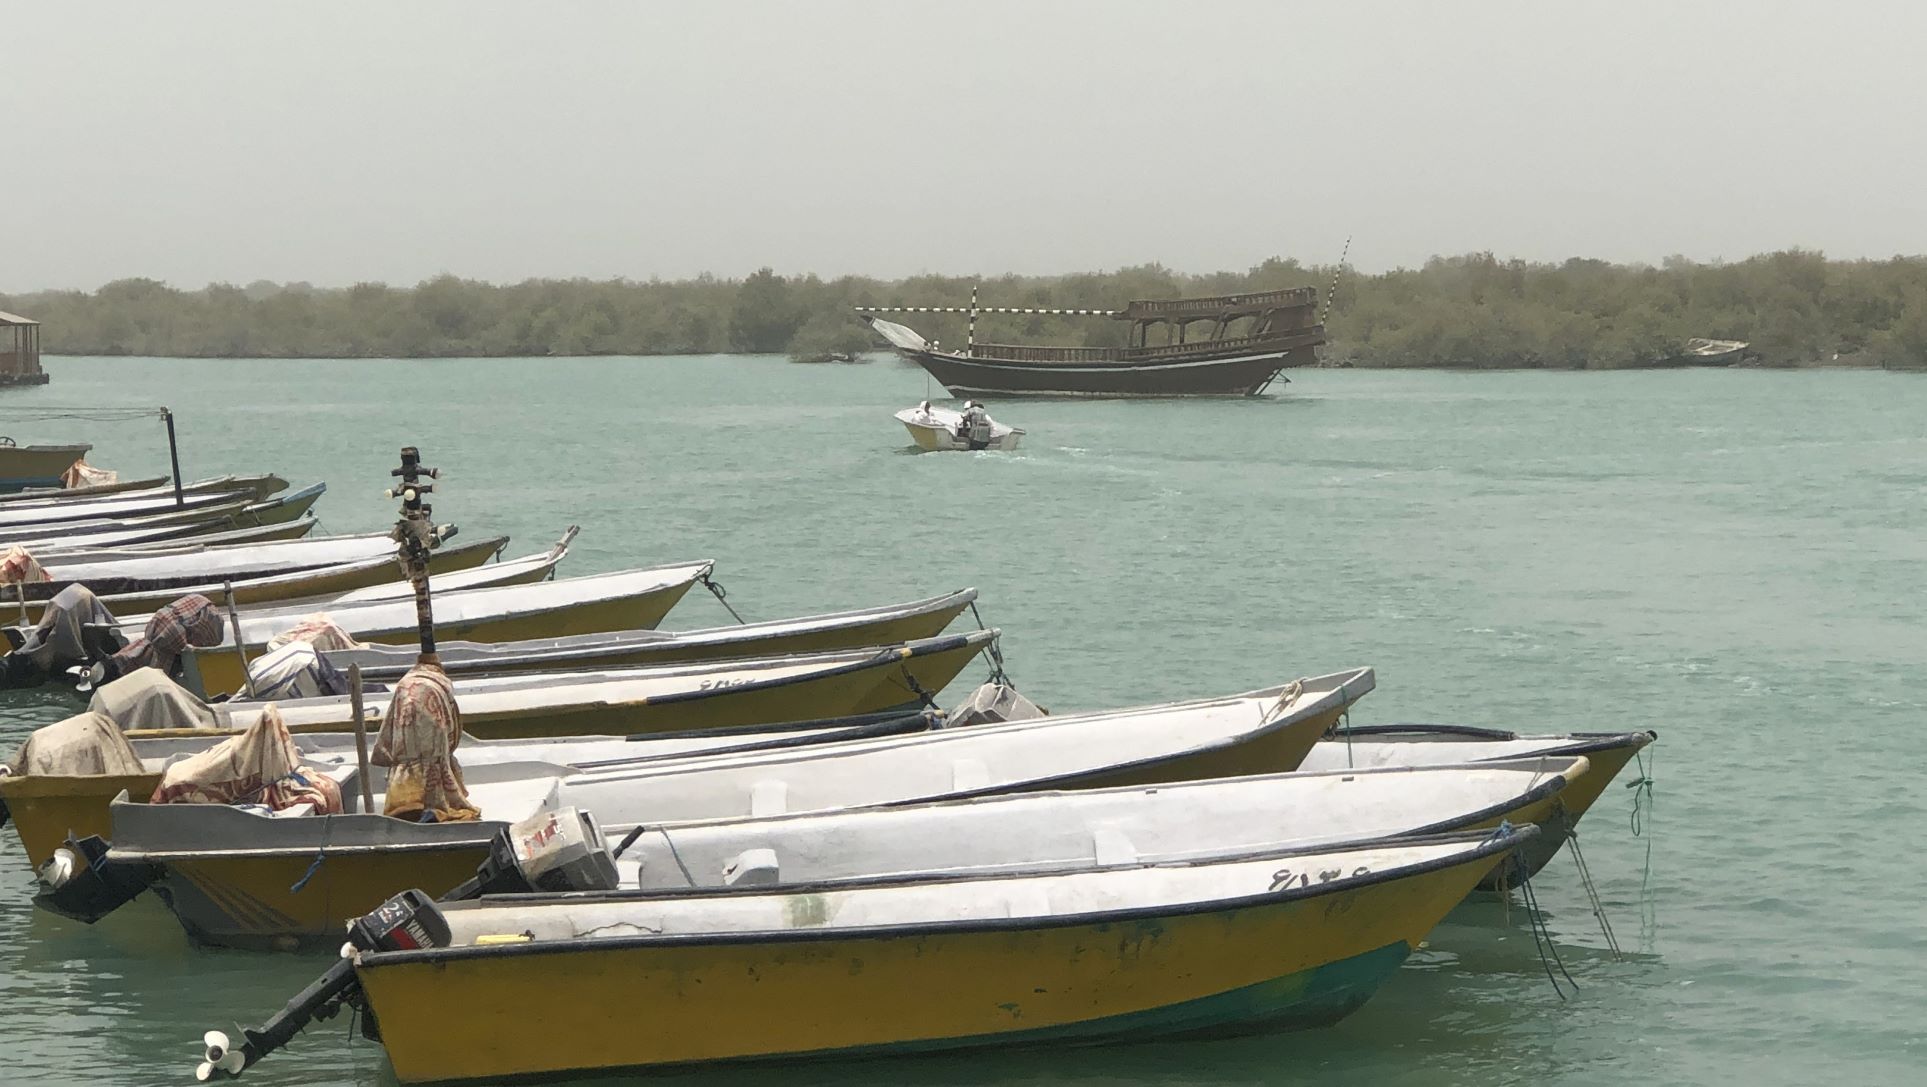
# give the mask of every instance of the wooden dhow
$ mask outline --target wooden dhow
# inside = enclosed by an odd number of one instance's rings
[[[1056,309],[978,306],[974,290],[970,307],[858,307],[862,318],[904,357],[920,365],[955,396],[1141,397],[1250,396],[1262,392],[1284,367],[1314,363],[1314,348],[1325,340],[1316,310],[1317,291],[1310,287],[1188,299],[1131,301],[1123,310]],[[976,319],[985,314],[1100,316],[1130,323],[1125,347],[1011,345],[977,342]],[[904,325],[875,316],[882,313],[946,313],[967,315],[967,338],[963,351],[948,351]],[[1151,328],[1161,325],[1167,332],[1165,344],[1151,343]],[[1198,324],[1210,326],[1203,338],[1190,338],[1189,329]]]

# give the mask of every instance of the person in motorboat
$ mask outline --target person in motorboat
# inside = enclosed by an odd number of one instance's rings
[[[981,403],[973,400],[965,403],[955,436],[971,449],[976,450],[987,448],[992,440],[992,425],[986,410]]]

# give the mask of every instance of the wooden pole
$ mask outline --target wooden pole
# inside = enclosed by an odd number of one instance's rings
[[[362,806],[363,813],[373,813],[372,787],[369,754],[367,749],[363,678],[359,664],[354,662],[349,669],[348,677],[350,688],[351,708],[355,721],[355,736]]]
[[[250,671],[248,659],[236,608],[232,580],[223,582],[227,615],[241,669],[244,683],[243,688],[251,701],[257,697]]]

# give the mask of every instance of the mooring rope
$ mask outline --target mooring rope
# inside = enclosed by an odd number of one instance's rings
[[[989,680],[1014,689],[1014,684],[1009,678],[1005,669],[1005,661],[998,640],[993,639],[986,645],[983,654],[993,668]],[[972,600],[969,605],[979,630],[987,631],[989,628],[985,625],[977,608],[976,602]]]
[[[166,414],[166,409],[158,407],[136,408],[112,408],[57,406],[0,406],[0,417],[32,421],[65,420],[107,422],[160,417]]]
[[[319,848],[313,860],[303,876],[290,887],[290,894],[300,893],[317,873],[325,858],[325,851],[330,838],[332,827],[332,813],[324,815],[324,830]]]
[[[747,625],[743,619],[727,601],[727,593],[723,586],[713,580],[709,573],[706,572],[699,577],[699,582],[707,588],[740,625]]]
[[[1598,920],[1610,953],[1615,960],[1623,959],[1621,948],[1607,916],[1595,882],[1581,850],[1577,832],[1575,827],[1567,831],[1568,850],[1572,856],[1580,874],[1582,885],[1589,899],[1593,912]]]
[[[1574,989],[1579,987],[1565,967],[1558,953],[1545,918],[1545,912],[1540,906],[1530,878],[1522,875],[1520,882],[1521,895],[1528,912],[1528,920],[1549,979],[1552,983],[1555,991],[1562,1001],[1568,999],[1552,972],[1553,964],[1557,965],[1559,972]]]

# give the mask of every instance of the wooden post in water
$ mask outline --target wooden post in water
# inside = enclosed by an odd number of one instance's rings
[[[349,668],[348,677],[350,688],[351,708],[355,721],[355,737],[362,808],[363,813],[372,813],[372,787],[369,755],[367,746],[363,680],[359,663],[352,663]]]
[[[401,485],[386,491],[388,497],[402,499],[402,509],[391,536],[398,544],[398,557],[414,590],[421,650],[417,664],[440,664],[435,649],[429,579],[430,552],[458,532],[456,525],[435,525],[432,521],[432,507],[422,501],[422,496],[433,492],[433,484],[422,480],[439,478],[439,470],[421,465],[418,447],[402,447],[400,467],[391,470],[391,476],[401,478]]]
[[[170,410],[164,406],[160,410],[165,424],[170,453],[170,460],[177,508],[184,507],[184,496],[174,418]]]

